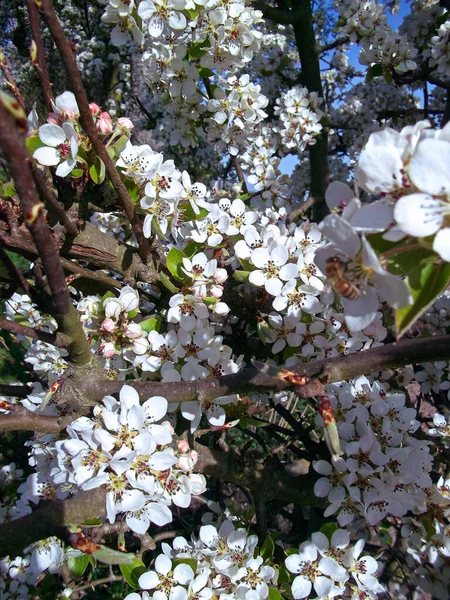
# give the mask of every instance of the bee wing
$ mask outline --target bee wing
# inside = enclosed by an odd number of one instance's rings
[[[258,370],[270,376],[275,377],[279,377],[282,373],[281,369],[269,363],[265,362],[259,361],[252,359],[251,361],[254,367]]]

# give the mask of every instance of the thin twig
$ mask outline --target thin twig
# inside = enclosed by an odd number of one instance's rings
[[[53,109],[52,102],[54,102],[54,97],[46,64],[45,56],[41,33],[39,20],[39,16],[35,0],[28,0],[28,11],[32,36],[35,44],[36,54],[36,58],[32,61],[38,75],[46,106],[50,113]]]
[[[64,227],[68,235],[73,236],[77,235],[78,231],[76,224],[70,220],[63,206],[50,189],[45,183],[41,173],[34,161],[30,161],[30,166],[34,181],[40,196],[49,211],[55,211],[59,221]]]
[[[148,241],[143,232],[142,224],[136,211],[135,206],[112,161],[109,156],[105,147],[99,136],[93,120],[86,93],[73,51],[66,38],[60,23],[57,17],[51,0],[42,0],[41,11],[67,70],[77,102],[80,113],[80,120],[86,134],[89,138],[95,151],[104,164],[109,178],[117,193],[122,206],[133,228],[137,241],[141,258],[145,263],[151,259],[151,251]]]
[[[18,89],[13,75],[8,65],[4,55],[0,49],[0,67],[7,82],[16,99],[26,114],[28,114],[28,110],[24,100]]]

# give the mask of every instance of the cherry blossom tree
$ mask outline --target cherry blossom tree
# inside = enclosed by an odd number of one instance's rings
[[[0,122],[0,324],[3,347],[20,361],[21,374],[0,384],[0,595],[4,599],[110,597],[132,600],[250,600],[446,598],[450,595],[450,501],[448,471],[450,372],[450,24],[449,3],[435,0],[392,1],[230,0],[32,0],[2,3]],[[19,450],[10,463],[8,444]]]

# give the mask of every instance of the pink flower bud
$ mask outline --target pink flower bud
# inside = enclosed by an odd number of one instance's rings
[[[108,332],[112,332],[117,326],[116,322],[113,319],[109,318],[105,318],[101,324],[101,328]]]
[[[227,271],[223,268],[220,268],[215,271],[213,278],[214,279],[216,283],[220,284],[224,283],[227,279],[228,275]]]
[[[75,116],[75,114],[72,110],[68,109],[64,109],[62,112],[62,114],[64,121],[70,121],[74,120]]]
[[[149,347],[149,343],[147,339],[143,337],[139,337],[133,341],[132,346],[134,353],[138,355],[142,355],[146,353]]]
[[[223,290],[222,286],[214,285],[212,285],[209,292],[212,297],[219,299],[221,298],[223,294]]]
[[[59,114],[52,112],[48,114],[47,121],[50,124],[55,124],[60,126],[62,122],[61,116]]]
[[[130,339],[134,339],[138,338],[142,336],[142,330],[141,326],[137,323],[128,323],[124,331],[124,334]]]
[[[174,435],[174,429],[170,423],[169,421],[165,421],[161,423],[162,426],[168,430],[171,434],[172,435]]]
[[[118,122],[119,126],[125,129],[130,129],[130,130],[135,127],[134,126],[133,122],[130,119],[125,117],[122,117],[118,119]]]
[[[101,133],[106,134],[110,134],[113,130],[113,126],[112,122],[111,117],[108,112],[101,112],[96,122],[96,127]]]
[[[179,440],[177,444],[177,447],[180,452],[188,452],[190,448],[189,445],[189,443],[185,440]]]
[[[116,353],[116,351],[113,343],[111,342],[107,342],[100,345],[99,351],[102,352],[104,358],[109,358],[113,357]]]
[[[91,111],[92,115],[96,116],[97,115],[100,113],[101,109],[99,105],[93,102],[89,104],[89,107]]]

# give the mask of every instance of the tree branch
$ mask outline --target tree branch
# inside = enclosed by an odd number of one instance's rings
[[[267,500],[276,498],[289,503],[293,502],[306,506],[323,506],[323,501],[314,496],[313,489],[316,478],[314,474],[303,475],[300,486],[299,478],[293,479],[279,469],[273,468],[263,461],[257,461],[253,458],[245,461],[235,453],[224,453],[196,443],[194,447],[199,457],[195,467],[196,472],[245,487],[255,492],[268,482]],[[106,511],[105,495],[106,491],[103,487],[83,493],[72,499],[62,501],[52,500],[41,504],[33,514],[0,525],[0,556],[9,555],[14,556],[20,553],[22,549],[35,541],[54,535],[58,535],[58,528],[81,523],[89,519],[104,515]]]
[[[17,101],[20,105],[26,114],[28,114],[28,110],[24,100],[18,89],[13,75],[9,67],[7,62],[1,49],[0,50],[0,67],[7,82]]]
[[[303,398],[314,397],[323,393],[323,385],[353,378],[361,375],[412,364],[450,359],[450,335],[404,340],[348,355],[316,360],[302,364],[292,370],[296,373],[308,377],[312,381],[301,387],[295,387],[296,394]],[[202,401],[226,395],[287,390],[294,387],[283,380],[272,377],[252,368],[247,368],[239,373],[196,381],[170,383],[150,381],[127,381],[126,383],[137,390],[143,401],[154,395],[164,396],[169,402],[182,402],[196,400]],[[70,398],[70,405],[80,412],[101,401],[104,396],[118,393],[124,384],[120,381],[103,380],[83,380],[77,390],[67,390],[67,394],[71,393],[83,398],[78,404],[75,397]],[[61,399],[67,401],[64,390],[59,392]]]
[[[17,556],[29,545],[35,541],[57,534],[59,529],[84,522],[105,513],[105,501],[106,491],[103,487],[81,493],[75,498],[64,500],[53,500],[41,503],[34,512],[18,519],[0,525],[0,556]]]
[[[0,318],[0,330],[5,330],[15,334],[22,335],[35,340],[39,340],[62,348],[67,347],[70,343],[70,338],[66,335],[59,333],[55,334],[37,330],[10,320]]]
[[[323,99],[323,90],[320,69],[320,58],[317,48],[310,0],[298,0],[298,4],[302,5],[303,9],[300,16],[293,25],[295,39],[300,58],[303,81],[309,92],[315,92]],[[309,147],[309,152],[311,172],[310,195],[316,199],[312,209],[312,215],[315,222],[320,222],[328,212],[327,206],[325,202],[325,192],[328,186],[329,175],[328,152],[328,134],[325,127],[316,138],[316,143]]]
[[[136,211],[135,206],[112,161],[109,156],[105,147],[99,136],[92,117],[86,93],[73,51],[68,43],[60,23],[57,17],[51,0],[42,0],[41,11],[67,70],[80,112],[80,120],[86,134],[89,138],[96,153],[105,165],[107,174],[117,193],[120,201],[133,228],[139,247],[139,253],[143,261],[147,262],[151,260],[151,251],[148,241],[143,232],[142,224]]]
[[[75,236],[78,232],[77,226],[69,218],[63,206],[45,183],[43,179],[42,175],[37,166],[34,162],[30,161],[30,167],[35,184],[41,198],[49,211],[55,213],[59,221],[64,227],[68,235]]]
[[[159,281],[159,277],[153,265],[145,265],[142,261],[134,248],[118,241],[114,237],[102,232],[96,227],[86,221],[75,237],[64,240],[59,252],[65,257],[89,262],[97,267],[110,269],[120,274],[124,277],[125,282],[133,284],[136,279],[150,283]],[[22,225],[17,232],[9,236],[0,233],[1,241],[11,249],[31,259],[38,253],[32,238],[26,229]],[[63,264],[64,268],[73,272],[80,272],[77,265],[73,266],[68,261]],[[63,233],[56,225],[55,231]],[[121,287],[118,281],[116,287]]]
[[[27,2],[31,31],[33,40],[36,46],[36,58],[32,61],[38,75],[45,102],[48,112],[53,111],[52,100],[54,103],[54,97],[45,60],[45,56],[41,33],[39,20],[39,16],[35,0],[28,0]]]
[[[22,385],[4,384],[0,384],[0,396],[17,397],[24,398],[28,395],[33,392],[33,385],[31,384]],[[1,420],[2,415],[0,415]]]
[[[332,42],[328,44],[322,46],[318,46],[317,49],[317,53],[320,54],[325,53],[342,45],[347,44],[350,40],[349,36],[345,36],[341,38],[338,38]]]
[[[35,431],[49,433],[58,433],[69,425],[74,419],[73,415],[64,417],[58,416],[51,416],[43,415],[39,413],[30,411],[20,404],[13,404],[11,407],[11,413],[7,414],[0,414],[0,431]],[[27,386],[8,386],[11,388],[15,387],[19,388]],[[26,395],[32,393],[29,389]]]
[[[46,224],[42,204],[39,199],[29,165],[32,160],[25,146],[23,138],[19,135],[12,116],[2,102],[0,102],[0,146],[3,150],[23,208],[25,223],[32,236],[46,273],[52,296],[53,314],[58,323],[60,330],[70,336],[70,343],[68,347],[70,361],[76,364],[84,365],[91,362],[92,357],[86,337],[79,321],[77,313],[71,302],[62,267],[59,258],[59,250],[54,237]]]

